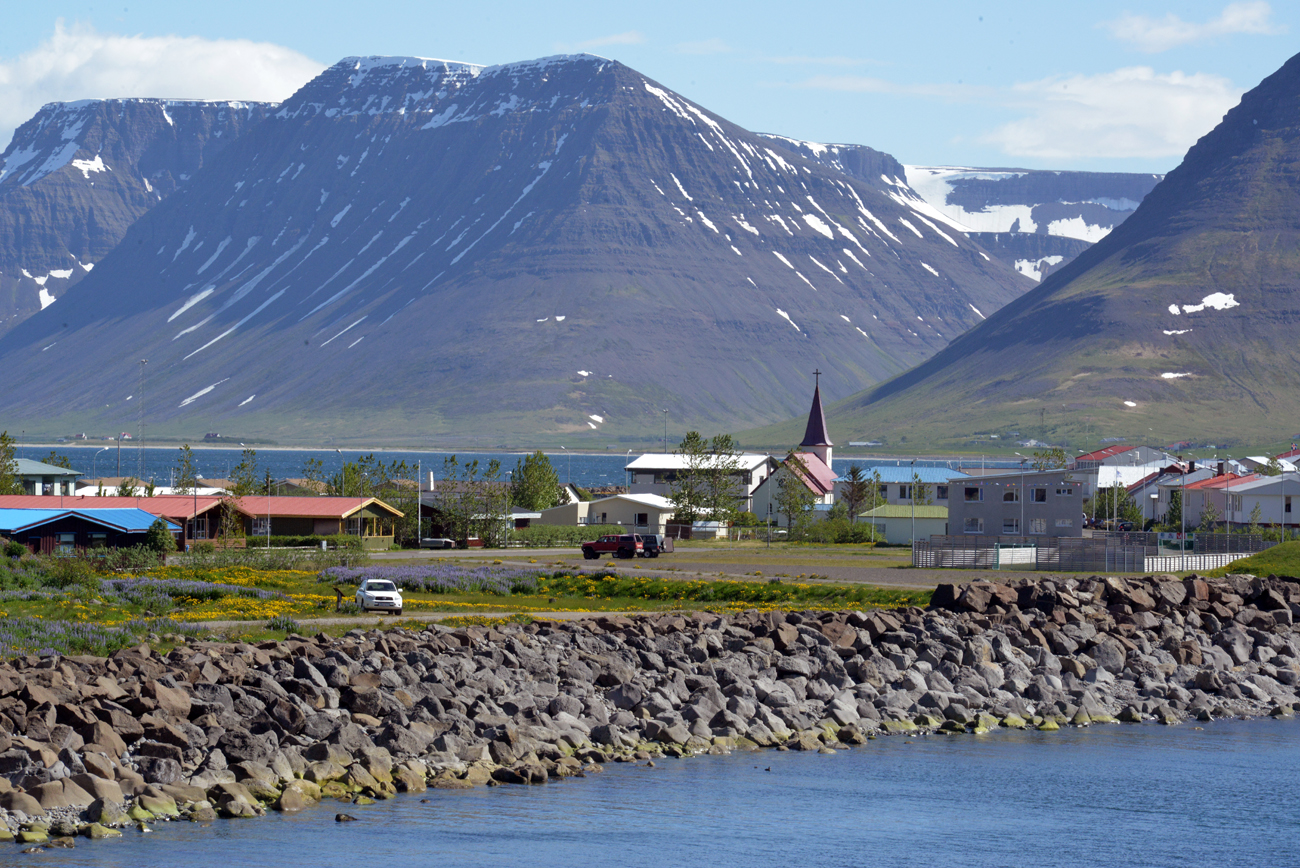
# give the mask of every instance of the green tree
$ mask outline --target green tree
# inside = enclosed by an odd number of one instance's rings
[[[303,470],[303,478],[319,493],[327,491],[327,487],[322,460],[315,458],[309,458],[304,461]]]
[[[503,543],[508,530],[509,489],[500,481],[501,469],[500,462],[493,458],[483,468],[476,459],[462,465],[454,454],[444,459],[443,479],[434,498],[448,536],[465,544],[472,536],[484,540],[485,544]]]
[[[709,520],[719,522],[728,527],[739,512],[738,472],[740,468],[739,451],[732,436],[724,434],[713,437],[709,443],[708,455],[703,468],[703,505]]]
[[[1282,466],[1278,458],[1272,456],[1266,464],[1256,468],[1256,472],[1261,475],[1270,477],[1282,475],[1283,471]]]
[[[932,494],[933,490],[931,485],[922,481],[920,476],[917,472],[913,471],[911,485],[911,503],[921,506],[932,504]]]
[[[684,466],[677,469],[670,483],[670,499],[674,506],[674,520],[682,523],[691,524],[701,520],[707,501],[705,471],[709,450],[708,442],[696,431],[689,431],[673,453],[684,458]]]
[[[1163,518],[1163,526],[1170,531],[1178,531],[1182,528],[1183,514],[1183,497],[1181,489],[1170,489],[1170,502]]]
[[[541,450],[537,451],[517,461],[515,470],[511,477],[511,491],[510,496],[512,504],[530,511],[540,511],[555,506],[560,501],[561,489],[557,474],[549,459]]]
[[[181,448],[174,467],[174,492],[183,495],[193,495],[198,487],[198,471],[196,458],[189,444],[184,444]]]
[[[816,499],[804,480],[808,478],[809,472],[806,465],[796,452],[792,450],[788,453],[782,468],[777,475],[775,498],[778,512],[787,515],[787,526],[791,537],[803,531],[811,517]]]
[[[846,473],[846,481],[842,490],[842,500],[847,510],[850,522],[855,523],[858,515],[863,511],[872,489],[871,481],[866,477],[862,468],[857,463],[850,465]]]
[[[1033,453],[1033,467],[1038,471],[1067,468],[1069,461],[1063,447],[1051,447]]]
[[[175,540],[165,520],[158,518],[149,526],[146,532],[144,546],[160,554],[165,554],[176,550]]]
[[[1261,533],[1260,523],[1262,516],[1261,504],[1257,500],[1249,515],[1248,519],[1249,523],[1247,532],[1253,535]]]
[[[42,461],[42,463],[71,470],[72,466],[70,459],[65,455],[60,454],[52,450]]]
[[[1199,528],[1202,532],[1210,533],[1216,530],[1218,522],[1222,518],[1222,514],[1213,502],[1207,501],[1200,515]]]
[[[241,454],[240,462],[233,468],[231,473],[229,493],[233,497],[237,498],[249,496],[258,493],[260,479],[255,450],[246,446]]]
[[[117,488],[116,496],[123,497],[136,497],[140,495],[140,490],[139,481],[133,477],[128,476],[121,479]]]
[[[21,477],[17,474],[15,440],[5,431],[0,433],[0,495],[19,495],[24,493]]]

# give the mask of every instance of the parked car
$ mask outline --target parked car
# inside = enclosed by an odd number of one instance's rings
[[[585,559],[597,559],[603,554],[611,554],[617,558],[631,558],[639,556],[643,556],[644,546],[643,538],[637,534],[606,535],[597,540],[581,544],[583,555]]]
[[[642,535],[643,547],[642,557],[656,558],[662,553],[672,553],[674,549],[673,538],[662,534]]]
[[[456,544],[454,540],[446,538],[421,538],[420,545],[421,548],[435,549],[452,549],[456,548]]]
[[[376,611],[387,611],[400,616],[403,610],[403,599],[399,590],[392,581],[381,579],[366,579],[360,586],[356,594],[356,601],[358,606],[363,612]]]

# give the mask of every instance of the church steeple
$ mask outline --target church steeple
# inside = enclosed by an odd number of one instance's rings
[[[827,433],[819,386],[820,370],[814,372],[817,379],[805,434],[800,447],[818,455],[827,466],[831,467],[832,449],[833,445]]]

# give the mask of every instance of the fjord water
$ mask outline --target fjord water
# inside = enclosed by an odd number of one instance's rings
[[[540,786],[428,792],[362,808],[328,802],[295,816],[220,822],[205,827],[187,823],[157,824],[152,835],[128,830],[123,839],[46,852],[42,865],[235,867],[272,865],[529,866],[835,866],[1258,866],[1294,864],[1300,800],[1294,781],[1300,762],[1300,722],[1263,720],[1166,727],[1109,725],[1054,733],[1000,732],[984,736],[880,738],[860,748],[831,755],[768,751],[657,762],[657,767],[610,764],[602,774]],[[357,823],[334,823],[339,809],[358,817]]]

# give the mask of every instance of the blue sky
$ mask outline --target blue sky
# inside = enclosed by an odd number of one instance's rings
[[[394,0],[360,3],[226,0],[220,3],[130,0],[56,3],[10,4],[0,36],[0,143],[7,144],[12,129],[49,101],[112,96],[153,96],[282,99],[322,68],[345,56],[363,54],[415,55],[493,64],[565,52],[588,51],[619,60],[743,127],[818,141],[862,143],[889,152],[906,163],[1167,172],[1237,99],[1296,52],[1300,3],[1234,2],[961,3],[957,2],[663,2],[647,4],[501,0],[476,4]]]

